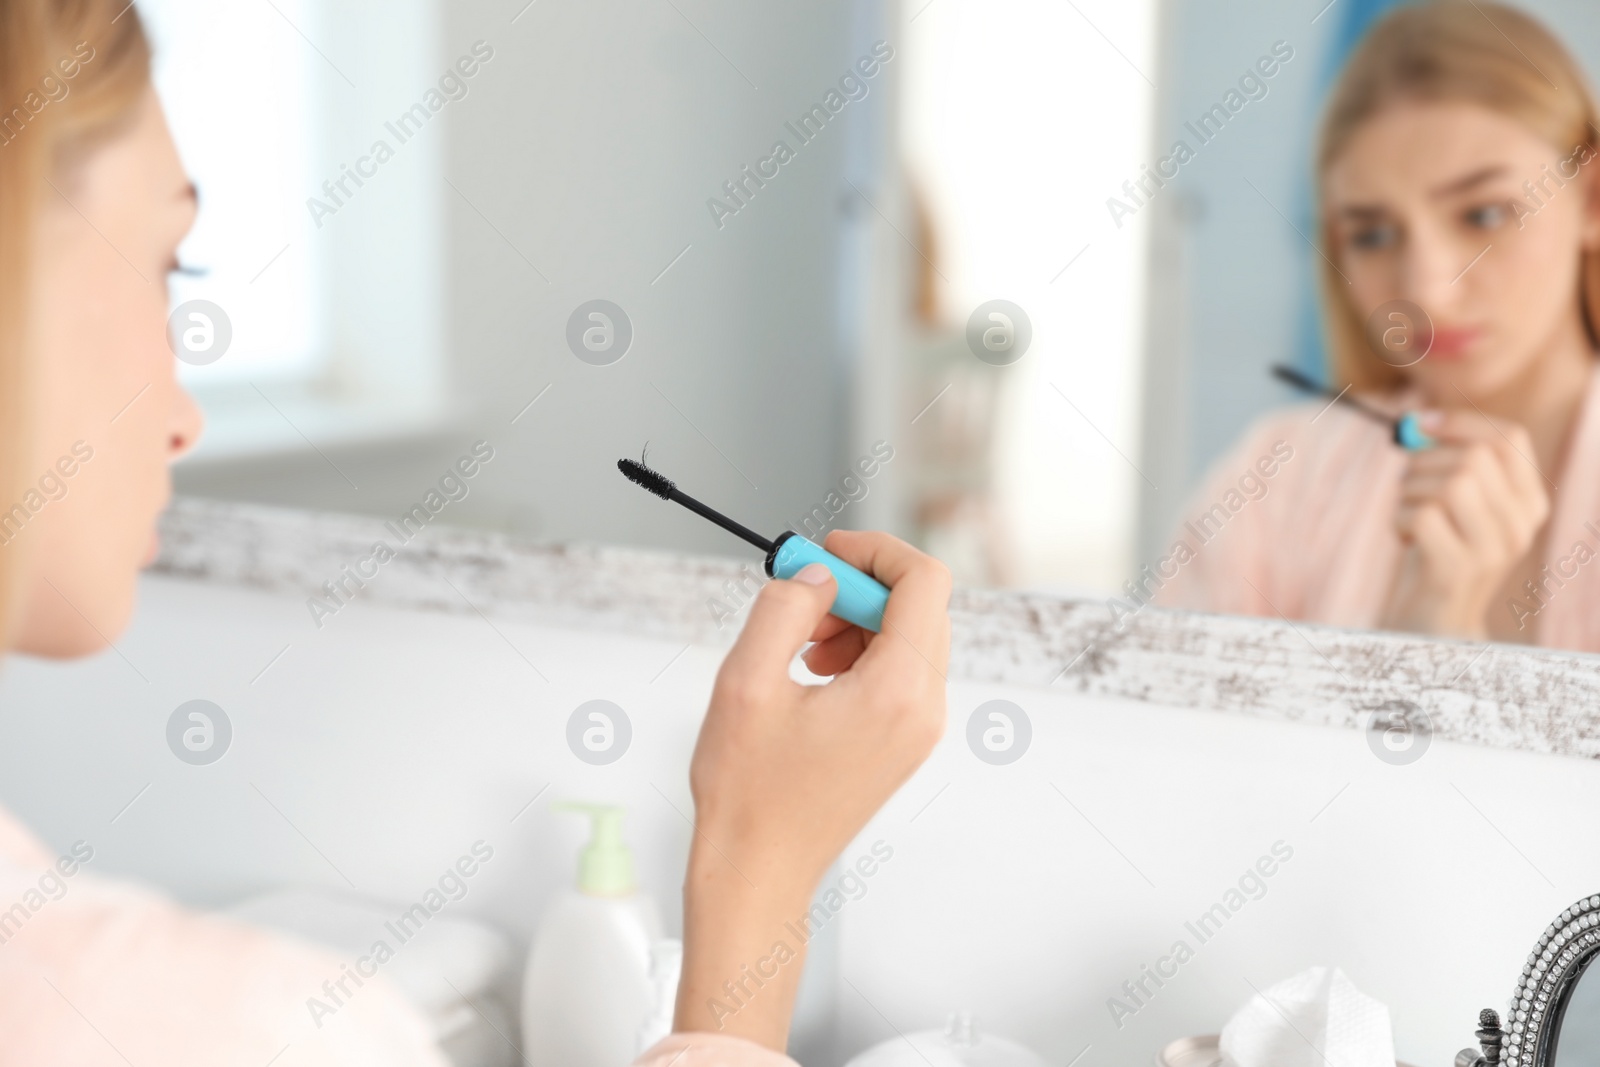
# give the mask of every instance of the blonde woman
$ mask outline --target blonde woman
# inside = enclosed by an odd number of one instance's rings
[[[150,84],[148,45],[128,0],[0,0],[0,648],[60,658],[98,652],[125,627],[133,609],[137,571],[155,554],[155,523],[169,496],[168,464],[194,443],[202,420],[176,379],[166,332],[166,278],[197,207]],[[938,563],[881,534],[833,534],[828,547],[893,586],[883,638],[868,635],[825,614],[835,590],[825,567],[765,587],[718,678],[690,773],[698,825],[686,893],[686,949],[677,1034],[645,1058],[655,1064],[780,1063],[803,952],[727,1025],[707,1007],[742,964],[768,954],[785,921],[803,912],[826,867],[930,750],[943,728],[949,577]],[[244,925],[185,912],[158,895],[84,870],[85,846],[62,843],[59,857],[0,810],[0,1065],[425,1065],[444,1065],[416,1012],[381,977],[368,980],[335,1016],[314,1023],[305,1006],[344,961]],[[807,663],[834,683],[802,688],[789,680],[789,663],[808,641]],[[4,910],[34,894],[41,906]]]
[[[1600,651],[1600,381],[1595,372],[1600,323],[1600,115],[1576,63],[1552,35],[1525,13],[1485,0],[1435,0],[1397,10],[1370,30],[1341,74],[1325,114],[1317,156],[1322,288],[1335,387],[1388,412],[1418,411],[1439,447],[1409,453],[1392,444],[1390,430],[1342,405],[1313,404],[1267,417],[1211,472],[1183,527],[1154,599],[1168,606]],[[1419,362],[1368,341],[1368,319],[1395,301],[1411,302],[1432,322],[1431,347]]]

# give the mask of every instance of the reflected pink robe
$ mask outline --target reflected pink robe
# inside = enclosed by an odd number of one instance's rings
[[[1277,411],[1255,424],[1229,454],[1213,466],[1175,535],[1196,551],[1189,562],[1152,570],[1165,582],[1154,594],[1157,605],[1217,613],[1276,616],[1354,628],[1377,626],[1403,549],[1393,526],[1407,454],[1391,443],[1387,428],[1339,404],[1327,408],[1321,402]],[[1519,598],[1531,614],[1522,617],[1536,645],[1600,653],[1600,373],[1595,373],[1576,419],[1544,543],[1544,558],[1553,576],[1539,600]],[[1281,442],[1294,452],[1270,477],[1262,477],[1257,463]],[[1240,481],[1249,472],[1265,485],[1265,496],[1251,484]],[[1202,530],[1195,521],[1209,509],[1213,520]],[[1514,614],[1502,599],[1489,610]],[[1578,562],[1588,552],[1598,558]]]

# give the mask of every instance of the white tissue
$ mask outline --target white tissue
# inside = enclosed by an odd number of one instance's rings
[[[1223,1062],[1231,1067],[1396,1067],[1390,1013],[1382,1003],[1360,992],[1338,968],[1315,967],[1258,993],[1228,1021],[1219,1039]]]

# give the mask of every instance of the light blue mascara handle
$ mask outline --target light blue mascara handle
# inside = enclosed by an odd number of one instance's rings
[[[828,567],[836,579],[837,593],[830,610],[833,615],[868,630],[880,633],[890,590],[884,585],[800,535],[788,531],[779,538],[774,551],[769,557],[766,567],[770,576],[778,578],[792,578],[809,563],[819,562]]]
[[[1407,451],[1420,451],[1432,448],[1437,443],[1432,437],[1422,430],[1417,414],[1413,412],[1407,412],[1395,423],[1394,442]]]

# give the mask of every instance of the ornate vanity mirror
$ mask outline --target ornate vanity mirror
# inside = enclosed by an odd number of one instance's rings
[[[1600,955],[1600,894],[1583,898],[1561,913],[1542,935],[1524,967],[1512,1000],[1505,1030],[1496,1012],[1486,1009],[1480,1014],[1478,1037],[1482,1051],[1466,1049],[1457,1055],[1456,1067],[1589,1067],[1600,1063],[1600,966],[1591,966]]]

